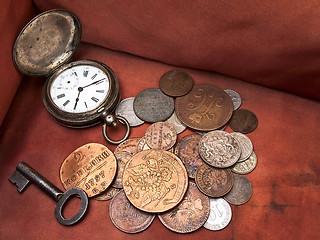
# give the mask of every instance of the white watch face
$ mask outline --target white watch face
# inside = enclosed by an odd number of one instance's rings
[[[50,95],[53,101],[58,108],[66,112],[73,113],[82,113],[90,111],[96,108],[103,102],[109,91],[110,85],[108,76],[100,69],[94,66],[86,65],[78,65],[67,69],[60,73],[52,82],[50,89]]]

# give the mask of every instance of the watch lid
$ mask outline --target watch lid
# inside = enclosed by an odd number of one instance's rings
[[[13,60],[18,70],[24,74],[29,75],[42,76],[51,74],[59,67],[70,60],[75,52],[79,44],[81,36],[81,27],[80,22],[74,14],[66,10],[61,10],[55,9],[43,13],[35,17],[23,28],[15,42],[13,50]]]

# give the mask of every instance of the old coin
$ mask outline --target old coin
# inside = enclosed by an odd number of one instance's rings
[[[108,186],[107,190],[106,190],[93,198],[96,200],[101,201],[107,201],[112,199],[120,190],[119,188],[109,187]]]
[[[137,233],[142,231],[148,228],[154,220],[155,216],[154,214],[147,213],[140,210],[136,208],[130,203],[125,195],[123,190],[120,190],[117,194],[112,200],[109,207],[109,215],[112,222],[118,229],[124,232],[129,233]]]
[[[128,121],[130,126],[135,127],[133,126],[138,126],[144,123],[144,121],[137,117],[137,116],[134,111],[133,107],[134,97],[128,97],[130,98],[123,99],[119,104],[115,110],[115,114],[124,117]]]
[[[172,125],[166,122],[156,122],[149,126],[145,133],[146,141],[146,142],[150,148],[155,149],[167,150],[173,147],[177,139],[177,135],[176,131]]]
[[[116,156],[118,166],[115,178],[113,182],[112,183],[112,187],[121,188],[123,187],[122,182],[124,168],[126,164],[130,159],[132,156],[130,153],[126,152],[115,152],[115,158]]]
[[[141,210],[149,212],[163,212],[173,208],[182,200],[188,186],[188,177],[184,166],[180,159],[172,153],[164,150],[155,150],[151,149],[140,152],[133,156],[126,165],[123,176],[123,187],[126,195],[131,203],[136,207]]]
[[[232,173],[230,169],[221,169],[212,167],[204,163],[204,164],[200,165],[197,170],[196,172],[195,179],[197,185],[200,191],[204,193],[206,195],[212,197],[220,197],[224,195],[230,191],[233,185],[233,178]]]
[[[136,151],[136,152],[140,152],[146,150],[151,149],[148,145],[146,141],[146,136],[145,136],[141,138],[140,139],[137,144]]]
[[[198,131],[196,132],[202,136],[206,134],[207,133],[209,132],[207,131]],[[225,130],[227,125],[225,125],[221,127],[216,129],[217,130],[225,131],[223,130]]]
[[[117,146],[114,152],[114,154],[121,152],[126,152],[130,154],[130,155],[134,155],[137,151],[137,144],[139,143],[140,139],[141,138],[131,138],[124,141]]]
[[[230,206],[228,202],[227,202],[222,198],[210,198],[210,214],[205,224],[203,225],[206,229],[215,231],[220,230],[224,228],[230,223],[232,216],[232,211]]]
[[[228,133],[223,131],[212,131],[202,136],[199,142],[199,153],[202,159],[211,166],[221,168],[225,168],[231,166],[238,161],[239,157],[240,157],[241,153],[240,143],[232,136]]]
[[[248,178],[245,177],[241,175],[234,174],[234,184],[230,192],[224,196],[224,199],[230,203],[231,204],[236,205],[240,205],[246,203],[251,198],[252,194],[252,187],[251,183]]]
[[[177,144],[175,148],[175,153],[181,160],[184,164],[186,168],[189,177],[191,178],[195,178],[195,173],[197,169],[203,162],[199,154],[198,147],[199,140],[201,139],[201,135],[197,134],[191,134],[183,137]]]
[[[189,183],[188,189],[182,201],[176,207],[171,210],[164,213],[158,215],[161,222],[169,229],[175,232],[182,233],[187,233],[192,232],[198,229],[203,226],[203,225],[207,220],[209,216],[210,210],[210,205],[209,198],[200,192],[194,183]]]
[[[242,100],[239,94],[235,91],[230,89],[225,89],[227,90],[224,90],[229,96],[231,99],[233,103],[233,106],[234,110],[240,109],[238,108],[241,106]]]
[[[90,197],[97,195],[107,189],[113,180],[115,176],[117,168],[117,164],[116,159],[113,153],[105,146],[101,144],[97,143],[90,143],[80,147],[71,153],[64,161],[61,166],[60,171],[60,178],[63,185],[65,189],[76,187],[82,188],[87,194]]]
[[[258,124],[258,119],[255,114],[251,111],[246,109],[239,109],[235,111],[234,112],[229,122],[229,126],[236,132],[247,133],[251,132],[256,129],[256,128]]]
[[[166,120],[166,122],[170,123],[175,129],[177,133],[178,134],[182,133],[186,128],[186,125],[181,122],[177,117],[175,112],[174,112],[169,119]]]
[[[185,72],[181,71],[179,71],[173,70],[175,71],[170,71],[166,73],[160,78],[159,85],[160,89],[166,94],[170,96],[175,97],[182,96],[190,92],[193,86],[193,80],[191,76]]]
[[[221,89],[216,87],[212,85],[195,85],[191,91],[186,95],[182,97],[177,97],[175,104],[175,108],[177,116],[184,124],[193,129],[201,131],[209,131],[214,130],[224,125],[228,122],[232,115],[233,111],[233,104],[228,94]]]
[[[237,162],[231,169],[234,173],[241,174],[247,174],[253,171],[255,168],[257,164],[257,158],[255,153],[253,151],[251,155],[247,160],[246,160],[242,162]]]
[[[173,98],[166,95],[158,88],[150,88],[142,91],[135,97],[133,105],[135,114],[141,119],[147,122],[151,122],[151,123],[155,122],[164,121],[170,117],[174,111],[174,102]]]
[[[243,134],[238,132],[233,132],[229,134],[236,139],[237,139],[240,144],[241,154],[239,159],[238,162],[242,162],[249,158],[253,151],[253,145],[250,139],[250,138]]]

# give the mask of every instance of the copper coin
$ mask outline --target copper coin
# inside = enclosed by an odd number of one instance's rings
[[[181,203],[177,206],[171,210],[164,213],[158,215],[161,222],[169,229],[175,232],[182,233],[187,233],[192,232],[198,229],[203,226],[203,225],[207,220],[209,216],[210,210],[210,205],[209,198],[200,192],[194,183],[189,183],[188,189]]]
[[[257,164],[257,158],[255,153],[253,151],[251,155],[247,160],[246,160],[242,162],[237,162],[231,169],[234,173],[241,174],[247,174],[253,171],[255,168]]]
[[[245,203],[249,201],[252,195],[252,187],[251,183],[248,178],[245,177],[241,175],[234,174],[234,184],[230,192],[224,196],[224,199],[230,203],[231,204],[236,205],[240,205]]]
[[[201,131],[209,131],[214,130],[221,127],[227,123],[231,117],[233,112],[233,104],[228,94],[221,89],[211,85],[195,85],[191,91],[186,95],[182,97],[177,97],[175,104],[175,108],[177,116],[184,124],[193,129]]]
[[[155,122],[164,121],[170,117],[174,111],[174,102],[173,98],[166,95],[158,88],[150,88],[144,90],[137,95],[134,100],[133,105],[135,114],[141,119],[147,122],[151,122],[151,123]]]
[[[155,216],[154,214],[147,213],[137,209],[130,203],[125,195],[123,190],[120,190],[117,194],[112,200],[109,207],[109,215],[112,222],[118,229],[124,232],[129,233],[137,233],[142,231],[148,228],[154,220]]]
[[[199,144],[199,153],[202,159],[211,166],[221,168],[225,168],[231,166],[237,162],[241,154],[240,143],[233,137],[229,133],[222,131],[213,131],[206,134],[200,139]]]
[[[97,195],[107,189],[113,180],[115,176],[117,168],[117,164],[116,159],[113,153],[105,146],[101,144],[97,143],[90,143],[80,147],[71,153],[64,161],[61,166],[60,171],[60,178],[63,185],[65,189],[76,187],[82,188],[87,194],[90,197]]]
[[[229,126],[236,132],[247,133],[251,132],[256,129],[256,128],[258,124],[258,119],[255,114],[251,111],[246,109],[239,109],[235,111],[234,112],[229,122]]]
[[[249,158],[253,151],[253,145],[250,139],[250,138],[243,134],[238,132],[233,132],[229,134],[236,139],[237,139],[240,144],[241,154],[239,159],[238,162],[242,162]]]
[[[186,168],[189,177],[191,178],[195,178],[195,173],[197,169],[203,162],[199,154],[198,147],[199,140],[201,139],[201,135],[197,134],[191,134],[183,137],[177,144],[175,148],[175,153],[181,160],[184,164]]]
[[[126,195],[131,203],[136,207],[141,210],[149,212],[163,212],[173,208],[182,200],[188,186],[188,177],[184,166],[180,159],[172,153],[164,150],[155,150],[151,149],[140,152],[133,156],[126,165],[123,176],[123,187]]]
[[[146,140],[146,142],[150,148],[155,149],[167,150],[173,147],[177,139],[177,136],[176,131],[172,125],[166,122],[156,122],[148,127],[145,134]]]
[[[201,164],[198,168],[196,172],[195,180],[198,187],[200,191],[204,193],[206,195],[212,197],[220,197],[224,195],[230,191],[233,185],[233,178],[232,173],[230,169],[221,169],[212,167],[206,164]]]
[[[141,138],[140,139],[137,144],[136,151],[137,152],[139,152],[150,149],[150,148],[147,143],[146,140],[146,136],[145,136]]]
[[[132,155],[130,153],[126,152],[116,152],[114,153],[117,160],[117,166],[118,164],[116,175],[114,180],[112,183],[112,187],[118,188],[122,188],[123,187],[122,182],[124,168],[127,162],[131,159]]]
[[[130,154],[130,155],[134,155],[137,151],[137,145],[140,140],[140,138],[131,138],[124,141],[117,146],[114,152],[114,154],[121,152],[126,152]]]
[[[112,199],[120,190],[119,188],[109,187],[108,186],[107,190],[106,190],[98,195],[95,196],[94,199],[100,201],[107,201]]]
[[[182,96],[190,92],[193,86],[193,80],[191,76],[185,72],[181,71],[179,71],[173,70],[175,71],[170,71],[166,73],[160,78],[159,85],[160,89],[166,94],[170,96],[175,97]]]

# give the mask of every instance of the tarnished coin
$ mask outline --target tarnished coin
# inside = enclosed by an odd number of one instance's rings
[[[154,214],[147,213],[140,210],[136,208],[130,203],[125,195],[123,190],[120,190],[117,194],[112,200],[109,207],[109,215],[112,222],[118,229],[124,232],[129,233],[137,233],[142,231],[148,228],[154,220],[155,216]]]
[[[137,151],[137,144],[139,143],[140,139],[141,138],[129,138],[121,143],[117,146],[114,152],[114,154],[121,152],[126,152],[130,154],[130,155],[134,155]]]
[[[182,97],[177,97],[175,104],[175,108],[177,116],[184,124],[193,129],[201,131],[209,131],[214,130],[221,127],[227,123],[231,117],[233,112],[233,104],[228,94],[221,89],[216,87],[212,85],[194,85],[193,89],[186,95]]]
[[[115,114],[124,117],[129,123],[129,124],[131,127],[138,126],[144,123],[144,121],[137,117],[137,116],[134,111],[133,107],[134,97],[128,97],[130,98],[123,99],[119,104],[115,110]]]
[[[175,148],[175,153],[181,160],[184,164],[186,168],[189,177],[191,178],[195,178],[195,173],[197,169],[203,162],[199,154],[198,147],[199,140],[201,139],[201,135],[197,134],[191,134],[183,137],[177,144]]]
[[[210,205],[209,198],[201,193],[198,189],[194,183],[189,183],[188,189],[181,203],[173,209],[164,213],[158,215],[161,222],[169,229],[175,232],[182,233],[187,233],[192,232],[198,229],[203,226],[203,225],[207,220],[209,216],[210,209]]]
[[[107,190],[106,190],[93,198],[96,200],[101,201],[107,201],[112,199],[120,190],[119,188],[109,187],[108,186]]]
[[[227,202],[222,198],[210,198],[210,214],[208,219],[204,225],[203,225],[206,229],[215,231],[220,230],[224,228],[230,223],[232,216],[232,211],[230,206],[228,202]]]
[[[126,165],[123,176],[123,187],[126,195],[131,203],[136,207],[141,210],[149,212],[163,212],[173,208],[182,200],[188,186],[188,177],[184,166],[180,159],[172,153],[164,150],[155,150],[151,149],[140,152],[133,156]]]
[[[240,96],[236,91],[228,89],[224,90],[229,96],[231,99],[233,103],[233,109],[236,110],[241,106],[242,101]]]
[[[97,143],[90,143],[80,147],[71,153],[64,161],[61,166],[60,171],[60,178],[63,185],[65,189],[76,187],[82,188],[87,194],[90,197],[97,195],[107,189],[113,180],[115,176],[117,168],[117,164],[116,159],[113,153],[105,146],[101,144]]]
[[[253,171],[255,168],[257,164],[257,158],[255,153],[253,151],[251,155],[248,159],[243,162],[237,162],[231,169],[234,173],[241,174],[247,174]]]
[[[132,156],[130,153],[126,152],[115,152],[115,158],[116,156],[118,166],[115,178],[113,182],[112,183],[112,187],[121,188],[123,187],[122,183],[123,175],[124,168],[126,164],[130,159]]]
[[[185,130],[186,129],[186,125],[181,122],[177,117],[175,112],[174,112],[169,119],[166,120],[166,122],[170,123],[175,129],[177,133],[178,134],[179,134]]]
[[[230,192],[224,196],[224,199],[230,203],[231,204],[236,205],[240,205],[245,203],[250,200],[250,199],[252,195],[252,187],[251,183],[248,178],[245,177],[241,175],[234,174],[234,183],[232,188]]]
[[[155,122],[164,121],[170,117],[174,111],[174,102],[173,98],[166,95],[158,88],[150,88],[144,90],[138,94],[135,98],[133,105],[135,114],[141,119],[147,122],[151,122],[151,123]]]
[[[137,144],[136,151],[137,152],[139,152],[150,149],[150,148],[147,143],[146,140],[146,136],[145,136],[141,138],[140,139]]]
[[[193,80],[191,76],[185,72],[181,71],[179,71],[173,70],[175,71],[170,71],[166,73],[160,78],[159,85],[160,89],[166,94],[170,96],[175,97],[182,96],[190,92],[193,86]]]
[[[221,168],[225,168],[231,166],[238,161],[239,157],[240,157],[241,153],[240,143],[233,137],[229,133],[222,131],[213,131],[206,134],[200,139],[199,144],[199,153],[202,159],[211,166]]]
[[[229,134],[236,139],[237,139],[240,144],[241,154],[239,159],[238,162],[242,162],[249,158],[253,151],[253,145],[250,139],[250,138],[243,134],[238,132],[233,132]]]
[[[204,164],[200,165],[197,170],[196,172],[195,179],[197,185],[200,191],[204,193],[206,195],[212,197],[220,197],[224,195],[230,191],[233,185],[233,178],[232,173],[230,169],[221,169],[212,167],[204,163]]]
[[[234,112],[228,124],[235,132],[247,133],[251,132],[256,129],[256,128],[258,124],[258,119],[255,114],[251,111],[246,109],[239,109],[235,111]]]
[[[146,141],[146,142],[150,148],[155,149],[167,150],[173,147],[177,139],[177,135],[176,131],[172,125],[166,122],[156,122],[149,126],[145,133]]]

